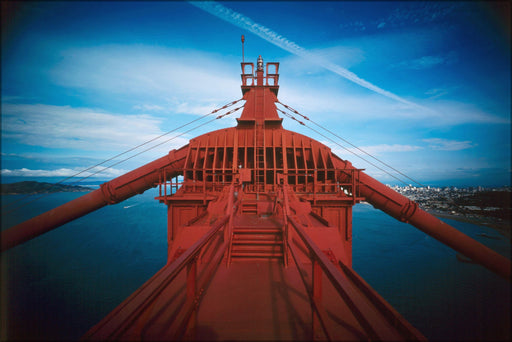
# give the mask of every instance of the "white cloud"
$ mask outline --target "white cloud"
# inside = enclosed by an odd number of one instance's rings
[[[205,115],[211,112],[217,108],[218,108],[218,104],[202,104],[200,103],[198,104],[186,102],[180,102],[176,104],[176,106],[172,109],[177,113],[189,114],[200,115]]]
[[[70,49],[63,52],[63,60],[52,72],[57,83],[70,87],[86,88],[110,95],[120,93],[125,97],[144,99],[134,107],[142,111],[158,113],[204,115],[226,103],[240,97],[237,63],[231,63],[221,56],[193,51],[151,47],[138,45],[130,46],[109,45],[96,47]],[[396,102],[375,93],[342,92],[338,87],[330,87],[329,91],[307,86],[307,79],[302,78],[298,82],[291,73],[281,80],[280,99],[289,104],[300,104],[305,111],[312,114],[318,113],[330,119],[339,115],[346,120],[356,119],[363,120],[385,119],[390,120],[411,119],[416,124],[424,124],[428,126],[453,125],[464,123],[508,123],[507,119],[503,119],[481,111],[476,108],[455,101],[439,103],[432,101],[444,93],[440,92],[427,100],[423,100],[420,105],[412,106],[408,103],[420,103],[419,99],[408,99],[404,102]],[[324,60],[333,60],[340,65],[348,65],[361,62],[365,58],[361,49],[349,47],[336,46],[329,48],[314,50],[314,54]],[[314,61],[297,58],[290,58],[291,68],[296,70],[295,63],[314,65]],[[292,46],[285,38],[276,37],[276,39]],[[336,55],[347,57],[335,58]]]
[[[429,139],[423,139],[423,141],[429,144],[429,148],[434,150],[451,151],[457,151],[472,148],[478,145],[470,141],[461,141],[445,139],[437,138],[433,138]]]
[[[422,101],[422,107],[411,107],[374,94],[358,94],[340,93],[335,89],[327,91],[318,89],[292,81],[280,91],[280,101],[293,107],[301,113],[309,117],[316,122],[333,122],[333,120],[342,120],[347,123],[381,120],[385,120],[389,126],[397,125],[401,126],[413,124],[417,127],[429,127],[450,126],[471,123],[500,124],[509,124],[511,120],[481,110],[473,105],[455,101],[427,99]]]
[[[291,53],[304,58],[329,70],[345,78],[350,81],[379,94],[412,107],[418,107],[418,105],[399,96],[381,88],[361,78],[351,71],[336,64],[331,61],[311,52],[264,26],[254,22],[249,18],[226,7],[213,1],[203,2],[205,1],[189,2],[207,12],[232,24],[247,30],[255,34],[273,44]],[[357,24],[364,30],[365,26],[361,23]]]
[[[365,60],[365,52],[357,46],[344,45],[342,42],[331,46],[316,48],[309,50],[315,55],[319,56],[324,59],[329,60],[345,68],[348,68],[359,64]],[[292,75],[296,76],[317,74],[322,73],[321,77],[325,77],[325,73],[326,69],[322,66],[309,60],[296,55],[291,55],[280,59],[281,66],[285,66],[286,70],[286,76],[289,77]],[[332,75],[336,77],[338,75]]]
[[[2,169],[0,172],[1,176],[32,177],[70,177],[80,173],[78,177],[81,178],[89,176],[95,177],[108,178],[113,178],[124,174],[129,171],[127,170],[110,168],[95,175],[91,175],[98,171],[104,168],[91,169],[93,170],[81,173],[82,170],[76,168],[72,169],[68,168],[62,168],[49,170],[35,169],[22,168],[20,169]]]
[[[360,149],[370,154],[374,155],[378,155],[383,153],[406,152],[416,151],[422,149],[422,146],[394,144],[392,145],[384,144],[379,144],[381,145],[365,146],[361,146]],[[353,149],[354,152],[359,152],[360,153],[357,149]]]
[[[134,109],[145,111],[162,111],[165,109],[161,106],[152,104],[141,104],[143,105],[138,105],[134,106]]]
[[[357,21],[349,22],[342,24],[339,25],[340,28],[344,30],[349,29],[351,29],[355,31],[362,31],[366,30],[366,26],[365,25],[362,21],[358,20]]]
[[[447,88],[441,87],[439,88],[433,88],[426,91],[425,90],[425,95],[429,95],[428,99],[431,100],[433,100],[437,98],[442,97],[449,94],[454,90],[458,88],[459,87],[449,87]]]
[[[386,145],[364,146],[359,148],[367,153],[365,153],[344,143],[340,144],[346,148],[344,149],[331,143],[325,143],[332,148],[332,152],[341,158],[348,160],[352,163],[354,167],[359,168],[363,167],[365,173],[382,181],[389,180],[397,181],[407,183],[413,180],[406,175],[412,171],[411,165],[400,165],[399,161],[404,157],[388,155],[385,161],[378,155],[384,153],[398,153],[416,151],[423,148],[419,146],[407,145]]]
[[[407,60],[397,63],[392,64],[388,67],[393,68],[398,68],[415,70],[419,70],[432,68],[436,66],[445,64],[447,65],[451,65],[457,62],[458,59],[454,51],[448,53],[443,55],[427,56],[422,56],[422,57],[410,60]]]
[[[465,14],[459,10],[463,4],[455,2],[426,2],[398,2],[396,8],[384,19],[390,27],[399,27],[410,26],[414,24],[420,25],[429,24],[438,21],[442,21],[447,17],[455,13],[459,16]]]
[[[61,52],[62,61],[49,72],[55,84],[67,87],[92,90],[111,96],[123,96],[123,101],[141,101],[133,106],[137,110],[175,112],[176,105],[184,101],[192,101],[208,106],[212,105],[217,106],[241,97],[238,78],[237,63],[227,63],[223,56],[179,49],[162,48],[140,45],[104,45],[88,47],[71,48]]]
[[[423,56],[423,57],[410,61],[403,63],[403,65],[405,68],[418,70],[432,67],[441,64],[443,64],[444,60],[444,59],[439,56]]]
[[[30,99],[29,97],[19,96],[14,96],[6,95],[2,94],[2,102],[6,103],[7,102],[11,102],[22,101],[20,100],[25,101],[28,99]]]
[[[39,104],[2,104],[2,139],[10,139],[23,144],[53,148],[68,148],[93,151],[113,150],[117,151],[126,149],[155,138],[164,133],[159,129],[160,120],[148,115],[126,115],[114,114],[86,108],[75,108],[68,106],[59,106]],[[183,139],[174,142],[184,143]]]
[[[508,112],[506,117],[502,117],[482,110],[470,103],[465,103],[456,101],[442,100],[438,100],[434,101],[430,100],[425,101],[431,109],[430,116],[429,113],[419,113],[424,115],[424,119],[436,120],[431,122],[432,125],[443,125],[447,126],[468,123],[499,124],[510,124],[510,119]]]
[[[343,148],[330,142],[321,142],[326,145],[331,147],[333,153],[339,156],[348,156],[348,159],[353,159],[353,156],[357,156],[374,164],[378,166],[388,168],[375,159],[370,156],[376,157],[385,153],[393,153],[410,152],[420,150],[424,148],[420,146],[395,144],[391,145],[384,144],[371,146],[358,146],[359,149],[352,147],[348,144],[340,141],[340,145],[346,148]]]

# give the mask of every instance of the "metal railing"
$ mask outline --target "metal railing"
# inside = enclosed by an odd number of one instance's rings
[[[228,201],[227,210],[227,215],[229,216],[228,225],[224,232],[225,233],[224,238],[228,245],[227,266],[230,266],[232,248],[232,244],[234,232],[233,225],[234,216],[237,211],[237,209],[242,200],[242,191],[237,191],[237,199],[235,204],[234,193],[235,195],[235,187],[233,182],[230,189],[230,196]],[[237,187],[238,190],[241,188]]]
[[[127,331],[132,328],[138,317],[147,317],[143,313],[155,305],[160,294],[168,288],[169,284],[179,276],[182,272],[186,272],[186,278],[184,304],[180,306],[178,314],[166,328],[165,336],[173,336],[172,340],[179,339],[183,337],[190,325],[192,315],[196,311],[209,283],[213,276],[223,257],[229,242],[226,237],[232,228],[233,213],[238,202],[234,202],[234,183],[230,189],[228,203],[227,214],[217,219],[210,230],[182,254],[156,274],[153,279],[145,284],[131,297],[120,305],[104,320],[102,324],[90,330],[84,339],[115,339],[120,337]],[[141,337],[148,331],[155,332],[146,318],[144,322],[138,321],[137,326]],[[210,252],[213,254],[200,270],[199,267],[206,252]],[[219,234],[223,227],[225,234]]]
[[[339,268],[329,258],[314,242],[306,232],[303,226],[292,214],[288,194],[290,190],[287,184],[282,185],[283,193],[283,210],[285,226],[285,231],[287,248],[292,256],[300,275],[310,300],[313,313],[312,327],[313,339],[317,339],[321,329],[327,340],[332,340],[327,328],[328,314],[322,303],[322,281],[325,276],[340,297],[346,304],[370,340],[392,340],[396,339],[396,332],[410,340],[424,340],[423,336],[405,320],[355,273],[348,267],[339,262]],[[301,260],[301,253],[311,260],[311,277],[307,273],[307,267]],[[379,310],[377,315],[375,309]]]
[[[311,302],[312,309],[314,310],[312,330],[315,338],[321,327],[327,339],[331,340],[326,324],[328,315],[322,304],[322,280],[324,275],[348,307],[370,340],[396,340],[398,335],[404,336],[409,340],[424,340],[424,337],[405,321],[384,301],[379,297],[370,297],[367,292],[374,293],[353,280],[361,280],[347,267],[337,268],[329,259],[316,245],[306,233],[301,226],[293,217],[288,217],[289,222],[293,228],[293,231],[307,249],[308,256],[312,263],[311,277],[307,277],[305,265],[300,261],[300,249],[295,241],[290,241],[289,248],[298,269]],[[311,285],[306,279],[312,278]]]

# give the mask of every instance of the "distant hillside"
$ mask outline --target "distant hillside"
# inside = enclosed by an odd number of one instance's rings
[[[68,192],[82,192],[91,191],[94,189],[90,188],[81,186],[60,184],[55,184],[43,182],[29,181],[24,181],[22,182],[13,183],[7,184],[1,184],[1,194],[30,194],[45,193]]]

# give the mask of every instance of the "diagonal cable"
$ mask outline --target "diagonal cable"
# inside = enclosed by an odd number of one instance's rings
[[[358,157],[366,162],[371,165],[384,172],[402,183],[407,185],[408,184],[401,179],[392,174],[386,170],[378,166],[359,155],[332,139],[320,132],[298,120],[290,114],[285,112],[278,108],[276,108],[279,112],[283,113],[286,116],[296,121],[300,124],[315,132],[316,133],[342,148]]]
[[[408,176],[407,175],[381,160],[346,140],[330,130],[320,125],[299,112],[283,103],[278,101],[278,103],[282,105],[289,110],[305,119],[305,120],[309,121],[318,127],[324,130],[353,147],[377,161],[396,172],[404,177],[421,186],[426,187],[422,183]],[[348,148],[347,151],[351,151]],[[358,154],[357,156],[361,158]],[[364,160],[367,162],[369,161]],[[376,165],[371,164],[374,166]]]
[[[81,171],[54,184],[48,190],[57,185],[62,183],[67,180],[75,177],[81,174],[116,158],[132,151],[171,133],[179,129],[187,126],[193,123],[217,112],[221,110],[229,107],[237,103],[244,98],[241,98],[200,117],[193,120],[183,125],[165,133],[157,137],[136,146],[104,161]],[[200,125],[192,128],[180,134],[155,145],[138,153],[113,164],[93,173],[74,182],[68,185],[74,185],[84,180],[132,158],[164,144],[189,132],[205,125],[213,121],[233,113],[244,107],[244,105],[242,105]],[[45,197],[49,195],[50,193],[45,194],[45,195],[38,197],[15,208],[3,214],[8,214],[25,206],[26,205]],[[3,208],[7,208],[18,202],[31,196],[30,194],[8,204]]]
[[[72,185],[82,181],[94,175],[102,172],[110,168],[128,160],[157,147],[175,139],[183,135],[208,124],[216,120],[233,113],[244,107],[243,105],[228,112],[199,125],[177,135],[171,138],[157,144],[151,147],[122,160],[93,173],[87,176],[82,178],[71,184]]]

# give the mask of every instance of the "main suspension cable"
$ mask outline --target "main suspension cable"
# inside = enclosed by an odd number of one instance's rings
[[[175,139],[183,135],[208,124],[216,120],[233,113],[244,107],[244,104],[224,114],[218,116],[210,120],[190,129],[175,136],[171,138],[157,144],[151,147],[122,160],[106,167],[98,171],[80,179],[70,185],[75,184],[104,171],[110,168],[135,157],[141,154],[146,152]]]
[[[277,110],[289,118],[296,121],[300,124],[304,126],[335,144],[342,148],[358,157],[366,162],[380,170],[399,181],[402,183],[407,185],[408,184],[401,179],[392,174],[386,170],[380,167],[369,161],[342,145],[315,129],[305,124],[290,114],[285,112],[278,108],[276,108]]]
[[[305,120],[309,121],[318,127],[326,131],[331,134],[365,154],[384,165],[389,168],[408,179],[417,184],[423,187],[426,187],[423,184],[407,175],[381,160],[355,145],[346,140],[330,130],[320,125],[294,109],[287,105],[279,101],[276,102],[286,107],[289,110],[305,119]],[[369,162],[364,159],[359,156],[360,155],[354,154],[367,162]],[[352,152],[348,148],[347,151]],[[408,183],[401,181],[406,184]],[[371,164],[374,166],[376,165]],[[386,174],[390,175],[389,173]]]
[[[118,157],[126,154],[163,137],[177,130],[187,126],[206,117],[216,113],[223,109],[230,107],[244,99],[240,98],[225,105],[187,123],[163,134],[118,154],[95,165],[87,168],[54,184],[46,190],[47,191],[64,182],[81,174],[106,163]],[[213,121],[233,113],[244,107],[244,105],[242,105],[200,125],[192,128],[178,135],[164,141],[122,160],[69,184],[69,185],[73,185],[104,171],[110,168],[157,147],[189,132],[205,125]],[[38,197],[15,208],[5,213],[8,214],[44,197],[48,196],[50,193],[45,194],[45,195]],[[32,195],[29,194],[4,206],[4,209],[10,207],[16,203]]]

